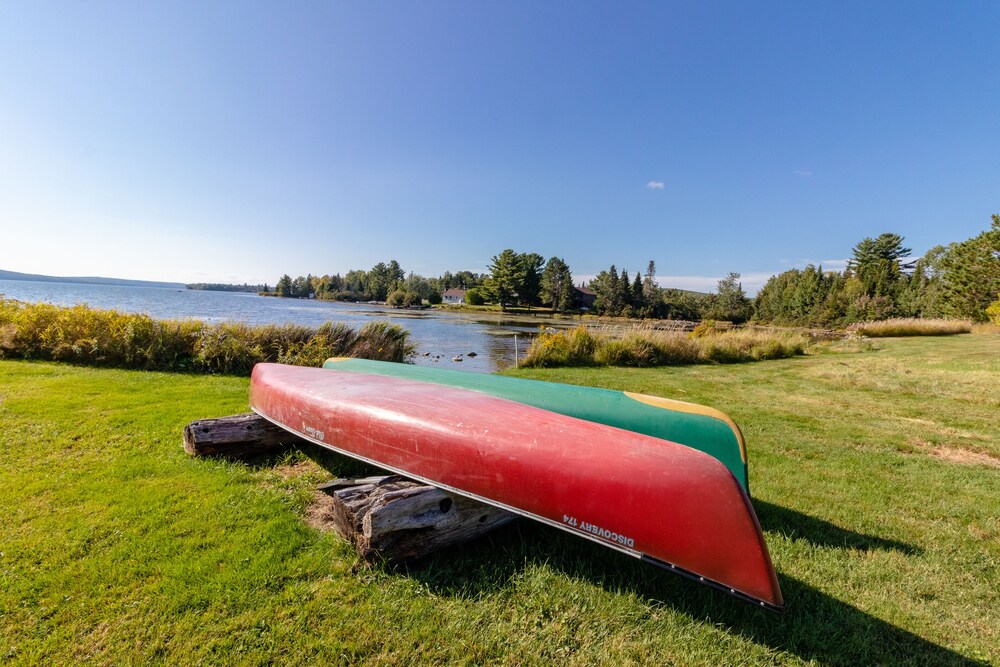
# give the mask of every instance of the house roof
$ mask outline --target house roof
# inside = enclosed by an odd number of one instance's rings
[[[575,290],[585,295],[591,295],[596,296],[596,293],[588,288],[580,286],[575,288]]]
[[[458,288],[450,288],[444,292],[443,296],[448,297],[446,296],[462,297],[466,294],[466,290]]]

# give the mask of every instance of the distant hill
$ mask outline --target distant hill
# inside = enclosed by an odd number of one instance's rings
[[[41,282],[48,282],[107,285],[171,288],[184,289],[185,285],[180,283],[134,280],[99,277],[63,277],[21,273],[12,271],[0,270],[0,280],[11,280]]]

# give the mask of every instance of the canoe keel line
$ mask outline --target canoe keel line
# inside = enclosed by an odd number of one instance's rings
[[[785,607],[758,521],[745,490],[726,467],[712,456],[677,443],[576,418],[470,390],[393,377],[261,363],[252,372],[249,406],[260,416],[316,444],[416,480],[522,515],[625,553],[776,612]]]
[[[491,375],[364,359],[339,357],[328,359],[323,366],[327,370],[365,373],[395,377],[467,389],[522,403],[553,412],[652,436],[691,447],[712,455],[726,465],[744,488],[748,489],[747,456],[742,434],[734,422],[724,413],[701,405],[635,393],[503,376]]]

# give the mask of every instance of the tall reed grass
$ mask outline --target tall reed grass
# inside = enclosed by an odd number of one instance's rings
[[[330,356],[352,356],[391,361],[405,361],[415,350],[405,329],[385,322],[372,322],[357,330],[343,324],[326,323],[317,328],[290,324],[253,326],[241,323],[208,324],[194,320],[156,320],[148,315],[96,309],[81,305],[64,307],[41,303],[33,304],[0,297],[0,358],[44,359],[118,368],[173,371],[190,371],[247,375],[255,363],[267,361],[317,367]]]
[[[870,337],[932,336],[941,335],[952,335],[972,332],[972,322],[964,320],[932,319],[928,318],[896,318],[886,320],[863,322],[852,324],[847,327],[847,332]]]
[[[706,363],[728,363],[783,358],[804,354],[810,341],[800,333],[749,330],[731,330],[696,336],[680,332],[645,330],[629,331],[619,338],[593,332],[582,326],[569,331],[543,333],[536,337],[521,365],[531,367],[588,366],[630,366],[641,367]]]

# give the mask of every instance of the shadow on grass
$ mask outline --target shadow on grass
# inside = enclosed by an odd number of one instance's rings
[[[509,591],[514,580],[528,567],[546,565],[574,579],[592,583],[608,591],[633,593],[649,604],[671,608],[693,619],[720,626],[773,650],[787,652],[808,661],[834,665],[884,664],[946,665],[986,665],[935,644],[873,616],[792,577],[778,575],[788,610],[784,615],[773,614],[625,555],[523,518],[474,541],[438,553],[409,566],[396,568],[441,595],[473,599]],[[899,542],[852,532],[807,515],[762,501],[754,501],[763,525],[769,529],[828,548],[885,549],[919,555],[920,549]],[[305,453],[337,476],[379,474],[379,470],[317,447],[307,447]]]
[[[518,521],[472,543],[440,553],[404,570],[438,594],[472,598],[509,590],[512,580],[527,567],[544,564],[572,578],[588,582],[610,591],[634,593],[647,603],[671,608],[696,620],[720,626],[774,650],[791,653],[804,660],[833,665],[905,664],[926,665],[984,665],[875,617],[794,578],[778,575],[788,609],[784,615],[770,613],[632,558],[524,519]]]
[[[855,549],[864,551],[885,550],[897,551],[909,555],[921,555],[923,550],[911,545],[893,540],[854,532],[794,510],[769,503],[758,499],[753,499],[753,506],[761,524],[769,531],[777,532],[791,539],[806,541],[817,547]]]

